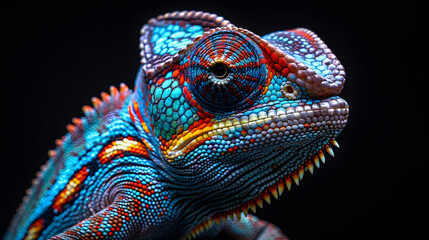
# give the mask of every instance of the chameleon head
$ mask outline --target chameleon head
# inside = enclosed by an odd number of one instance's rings
[[[204,31],[182,48],[168,64],[158,69],[148,81],[149,110],[153,131],[160,141],[160,149],[171,173],[181,180],[176,182],[187,185],[185,197],[197,198],[203,212],[215,219],[240,211],[246,212],[256,204],[261,205],[264,198],[269,201],[270,193],[276,197],[293,181],[297,183],[306,169],[313,171],[313,165],[318,166],[320,159],[324,160],[322,150],[332,151],[329,144],[337,145],[335,138],[346,125],[348,114],[348,103],[338,96],[343,87],[345,78],[344,68],[323,42],[312,32],[306,29],[299,29],[277,32],[261,37],[245,29],[228,26]],[[176,33],[165,36],[165,31],[154,28],[152,34],[152,43],[163,37],[167,39]],[[195,26],[181,24],[182,35],[195,30]]]

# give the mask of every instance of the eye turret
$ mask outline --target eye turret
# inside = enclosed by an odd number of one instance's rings
[[[187,74],[189,81],[188,86],[197,102],[206,110],[212,112],[225,112],[247,108],[251,106],[260,96],[266,84],[268,70],[264,60],[264,56],[261,50],[252,39],[241,33],[229,30],[219,30],[202,38],[193,48],[189,54],[189,65],[187,70]]]

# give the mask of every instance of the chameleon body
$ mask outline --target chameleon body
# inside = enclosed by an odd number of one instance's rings
[[[67,127],[68,133],[56,142],[56,149],[49,151],[49,159],[38,174],[17,212],[4,239],[190,239],[194,238],[287,239],[278,228],[249,214],[249,210],[256,212],[256,206],[262,207],[265,201],[270,203],[271,195],[276,198],[294,182],[298,185],[305,171],[313,172],[313,168],[325,160],[323,150],[333,155],[331,145],[339,146],[334,139],[346,125],[349,110],[346,101],[337,96],[344,86],[345,72],[338,59],[317,35],[305,28],[275,32],[261,37],[247,30],[236,27],[228,21],[214,14],[192,11],[183,11],[164,14],[150,20],[142,27],[140,42],[142,65],[137,75],[134,89],[130,90],[122,83],[119,89],[111,86],[110,93],[102,93],[100,98],[92,98],[93,107],[84,106],[84,118],[74,118]]]

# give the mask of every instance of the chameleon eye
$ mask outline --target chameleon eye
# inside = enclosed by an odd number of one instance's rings
[[[212,70],[213,76],[214,76],[219,79],[224,79],[228,76],[229,70],[227,66],[223,63],[221,62],[217,62],[212,66]]]
[[[227,30],[219,30],[205,36],[189,51],[188,60],[189,65],[186,71],[189,80],[187,84],[191,92],[198,104],[206,110],[212,112],[226,112],[248,108],[260,97],[266,83],[268,72],[263,53],[257,44],[249,37],[244,34],[237,31]]]

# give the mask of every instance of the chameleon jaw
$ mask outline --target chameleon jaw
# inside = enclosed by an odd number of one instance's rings
[[[194,239],[201,234],[207,231],[216,224],[216,225],[220,225],[229,220],[233,221],[236,220],[240,221],[241,217],[246,217],[250,210],[255,214],[257,210],[256,206],[262,209],[264,200],[267,204],[271,204],[271,194],[276,200],[284,193],[285,187],[290,191],[292,188],[292,181],[299,187],[299,181],[303,179],[304,173],[308,170],[312,175],[314,171],[314,166],[320,168],[320,162],[325,163],[326,159],[325,155],[323,151],[334,157],[334,152],[331,146],[332,145],[340,149],[340,146],[334,138],[331,138],[328,144],[327,144],[321,149],[315,153],[308,159],[303,162],[300,166],[291,173],[283,177],[273,185],[264,189],[260,194],[250,200],[246,201],[239,206],[227,211],[213,215],[204,220],[185,235],[182,239],[185,240],[189,240]]]
[[[276,108],[272,107],[268,110],[257,113],[245,114],[237,114],[236,116],[218,121],[213,119],[202,124],[197,128],[185,131],[179,134],[173,139],[165,143],[162,149],[167,160],[171,163],[177,158],[185,155],[206,142],[217,138],[217,136],[230,136],[232,134],[241,140],[227,152],[232,152],[249,151],[256,148],[272,145],[278,145],[282,141],[290,142],[287,138],[306,133],[314,133],[326,129],[342,129],[347,122],[348,112],[348,106],[347,102],[340,98],[324,99],[317,103],[299,105],[295,106],[289,103],[284,104]],[[266,140],[262,142],[260,137],[255,134],[261,134]]]
[[[236,114],[234,118],[225,119],[221,122],[210,122],[210,128],[206,128],[186,143],[191,144],[197,138],[205,134],[214,140],[221,136],[240,133],[243,140],[238,141],[248,148],[239,149],[236,151],[259,151],[270,146],[276,148],[282,147],[282,143],[299,142],[308,144],[308,150],[302,149],[309,154],[298,162],[297,166],[282,174],[287,168],[284,163],[279,163],[281,171],[276,178],[274,175],[265,187],[251,193],[247,199],[221,212],[213,213],[204,219],[195,220],[201,222],[187,233],[183,239],[192,239],[211,228],[215,224],[221,224],[229,219],[238,220],[249,213],[249,209],[256,213],[257,206],[263,209],[263,202],[271,204],[271,195],[276,199],[284,193],[285,188],[291,190],[293,181],[298,186],[306,171],[314,172],[314,166],[318,167],[326,160],[323,150],[330,155],[335,156],[331,146],[340,147],[334,139],[347,123],[348,113],[348,103],[340,98],[335,97],[316,101],[309,104],[302,102],[297,106],[287,103],[275,108],[271,104],[260,108],[265,110],[258,113],[244,114]],[[310,143],[318,138],[321,144],[315,145]],[[252,137],[252,131],[263,136]],[[299,145],[290,145],[289,147],[300,149]],[[210,149],[211,142],[205,143]],[[324,138],[320,134],[330,134]],[[307,139],[301,136],[314,136]],[[271,133],[271,138],[266,136]],[[280,153],[285,150],[279,149]],[[296,141],[291,141],[290,137]]]

